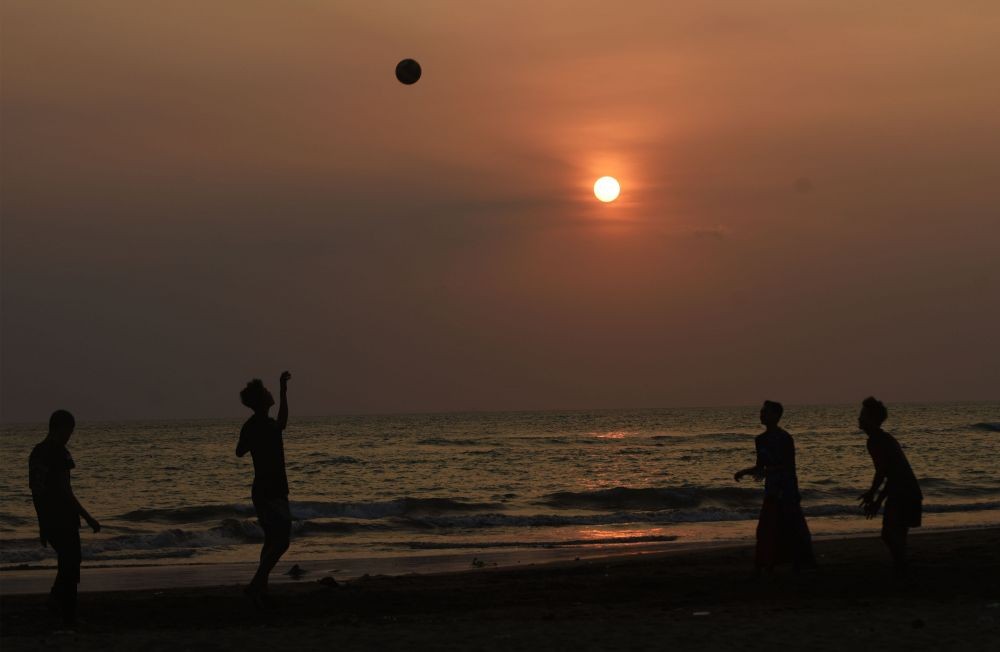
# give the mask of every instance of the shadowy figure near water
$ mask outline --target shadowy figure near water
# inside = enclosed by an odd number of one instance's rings
[[[738,471],[733,477],[738,483],[746,474],[764,480],[765,495],[757,527],[757,539],[754,576],[758,577],[762,569],[772,572],[776,564],[791,559],[795,572],[804,567],[815,567],[811,543],[811,536],[801,508],[795,461],[794,442],[790,434],[777,425],[783,413],[782,404],[765,400],[760,412],[760,420],[767,430],[755,438],[755,444],[757,460],[755,466]]]
[[[291,376],[286,370],[280,376],[280,403],[277,419],[272,419],[268,414],[275,401],[260,379],[251,380],[240,394],[242,403],[255,412],[242,427],[235,454],[240,458],[250,451],[252,456],[255,476],[252,488],[252,499],[260,525],[265,535],[258,569],[246,591],[258,607],[264,607],[269,575],[290,544],[291,520],[288,498],[289,491],[285,467],[283,433],[288,421],[287,382]]]
[[[49,598],[49,605],[52,610],[59,612],[65,626],[73,626],[76,621],[77,598],[81,561],[80,516],[84,518],[95,533],[100,532],[100,524],[91,516],[74,495],[71,485],[70,472],[76,465],[66,446],[75,428],[75,418],[66,410],[58,410],[50,416],[48,436],[33,448],[29,458],[29,484],[40,527],[40,541],[43,546],[50,545],[57,554],[58,570]]]
[[[863,401],[858,423],[861,430],[867,434],[867,448],[875,467],[875,474],[870,489],[859,498],[866,517],[870,519],[876,517],[884,501],[885,504],[881,537],[887,546],[893,559],[895,573],[901,577],[905,576],[907,568],[906,551],[908,531],[910,527],[920,527],[922,517],[922,493],[914,473],[900,445],[895,438],[881,428],[888,415],[886,406],[872,396]],[[886,486],[878,492],[884,481]]]

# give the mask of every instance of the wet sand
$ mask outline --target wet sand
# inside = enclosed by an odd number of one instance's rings
[[[71,634],[53,633],[54,622],[44,608],[45,595],[0,597],[3,649],[144,649],[334,649],[565,650],[650,649],[717,650],[737,649],[884,650],[996,650],[1000,642],[1000,529],[923,533],[912,538],[915,582],[904,586],[892,581],[887,553],[876,537],[821,541],[815,545],[822,569],[794,577],[787,568],[759,584],[746,581],[753,556],[751,547],[688,551],[557,563],[515,568],[481,568],[457,573],[360,578],[329,589],[313,581],[275,586],[276,611],[254,612],[236,586],[81,594],[80,610],[86,626]]]

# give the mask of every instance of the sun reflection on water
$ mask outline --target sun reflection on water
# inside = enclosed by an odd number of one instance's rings
[[[607,439],[623,439],[636,433],[629,431],[602,431],[588,433],[596,438]]]

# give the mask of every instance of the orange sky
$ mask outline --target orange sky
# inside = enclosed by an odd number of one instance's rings
[[[890,400],[996,399],[1000,380],[1000,268],[995,261],[1000,243],[1000,7],[994,3],[716,2],[250,2],[8,1],[2,5],[2,419],[41,420],[60,405],[87,419],[238,415],[237,389],[248,378],[293,369],[295,408],[304,413],[751,404],[767,397],[792,403],[855,401],[872,392]],[[602,205],[590,194],[594,179],[607,173],[621,179],[624,194],[615,204]],[[410,88],[391,75],[396,61],[410,55],[423,63],[424,77]]]

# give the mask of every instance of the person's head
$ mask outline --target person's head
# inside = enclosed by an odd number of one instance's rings
[[[859,426],[865,433],[879,432],[888,415],[887,409],[883,403],[875,398],[870,396],[863,401],[858,421]]]
[[[766,400],[763,404],[760,413],[760,422],[766,426],[772,427],[777,425],[783,414],[783,405],[777,402]]]
[[[240,393],[241,402],[247,407],[255,412],[265,411],[274,404],[274,400],[271,394],[266,388],[261,379],[251,379]]]
[[[75,419],[71,413],[65,410],[57,410],[50,415],[49,426],[49,438],[54,440],[63,445],[68,442],[75,428]]]

